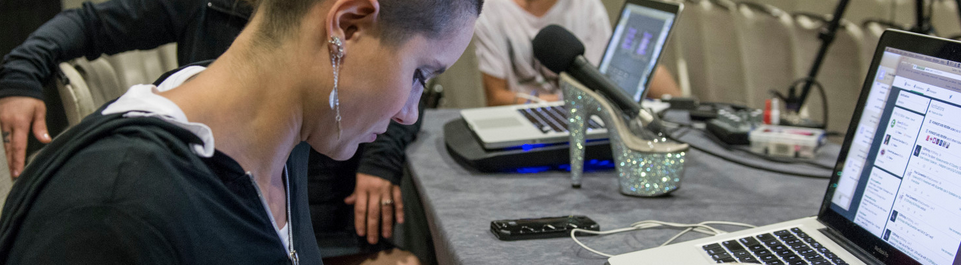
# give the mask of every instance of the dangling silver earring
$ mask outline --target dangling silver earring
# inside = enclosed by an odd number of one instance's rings
[[[334,36],[328,41],[330,45],[331,60],[334,80],[332,92],[329,97],[329,103],[332,110],[335,110],[336,114],[335,119],[338,132],[338,141],[341,136],[341,118],[339,105],[338,84],[339,73],[342,63],[344,55],[343,43],[339,37]]]

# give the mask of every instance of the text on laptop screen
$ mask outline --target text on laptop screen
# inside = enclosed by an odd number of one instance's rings
[[[926,264],[951,264],[959,260],[957,255],[961,250],[961,160],[961,75],[961,63],[891,48],[886,48],[854,136],[836,189],[831,199],[831,209],[920,262]]]
[[[675,14],[629,3],[623,10],[599,67],[599,71],[607,75],[610,79],[638,101],[643,97],[658,58],[668,37],[669,30],[673,25]]]

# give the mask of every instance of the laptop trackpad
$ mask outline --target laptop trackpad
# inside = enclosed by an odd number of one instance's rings
[[[493,129],[509,127],[520,126],[524,125],[517,118],[513,117],[504,117],[500,118],[480,119],[475,121],[475,125],[479,128],[476,129]]]

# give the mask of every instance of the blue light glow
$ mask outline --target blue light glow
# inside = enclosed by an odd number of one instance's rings
[[[550,170],[552,168],[549,166],[544,166],[540,167],[529,167],[517,168],[516,171],[518,173],[525,174],[542,172]]]
[[[548,145],[546,144],[523,144],[525,145],[521,145],[521,149],[525,152],[527,152],[533,149],[543,147]]]

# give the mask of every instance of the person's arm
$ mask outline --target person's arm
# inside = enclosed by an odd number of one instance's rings
[[[482,73],[482,81],[488,106],[493,106],[517,104],[516,96],[514,92],[508,90],[506,80],[492,76],[486,73]]]
[[[81,8],[68,10],[62,12],[39,28],[22,44],[3,57],[3,66],[0,70],[0,98],[10,96],[24,96],[41,98],[42,82],[50,78],[59,62],[83,56],[91,60],[97,58],[102,54],[115,54],[120,52],[138,49],[151,49],[176,40],[193,12],[197,12],[202,5],[194,0],[115,0],[96,4],[85,2]]]
[[[42,101],[42,84],[53,76],[59,62],[82,56],[93,59],[104,53],[111,54],[137,49],[150,49],[174,41],[191,16],[203,6],[195,0],[114,0],[98,4],[84,3],[82,8],[64,11],[36,30],[27,40],[4,57],[0,72],[0,127],[4,137],[4,150],[7,154],[8,164],[12,177],[17,177],[24,167],[27,138],[32,128],[34,137],[45,143],[51,140],[45,124],[46,107]]]
[[[507,81],[503,79],[492,76],[482,72],[482,80],[488,106],[494,106],[520,104],[533,101],[530,98],[522,97],[515,92],[511,91],[507,88]],[[560,93],[556,93],[552,94],[547,94],[529,95],[531,96],[547,102],[556,101],[560,99]]]
[[[503,14],[487,12],[482,13],[475,24],[474,40],[476,57],[478,61],[478,69],[481,73],[486,102],[488,106],[507,105],[526,102],[526,99],[518,99],[516,93],[511,90],[507,80],[511,70],[509,51],[509,42],[502,28],[504,22],[502,18]]]
[[[656,69],[653,77],[651,81],[650,90],[648,93],[648,98],[660,99],[665,95],[669,95],[675,97],[681,96],[681,92],[678,86],[670,72],[667,68],[659,64]]]

